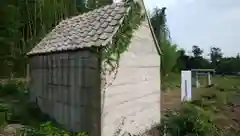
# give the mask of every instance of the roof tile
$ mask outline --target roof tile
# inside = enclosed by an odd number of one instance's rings
[[[99,38],[102,40],[106,40],[109,36],[109,33],[103,33]]]
[[[97,41],[97,40],[99,37],[99,35],[95,35],[92,37],[92,41]]]
[[[99,35],[103,33],[104,29],[103,28],[99,28],[97,32],[95,33]]]
[[[119,22],[116,20],[111,20],[111,23],[110,21],[109,25],[114,26],[118,24]]]
[[[62,21],[48,34],[27,54],[32,55],[42,53],[48,53],[57,51],[61,51],[72,50],[86,47],[97,46],[101,46],[108,41],[105,40],[112,40],[108,38],[115,34],[114,33],[120,23],[121,19],[124,18],[127,8],[124,3],[114,3],[114,4],[103,7],[68,19]]]
[[[113,18],[112,16],[108,16],[106,19],[106,21],[110,22],[114,19]]]
[[[101,25],[102,28],[106,28],[108,25],[108,23],[107,22],[103,22]]]
[[[122,15],[120,14],[116,14],[113,18],[116,20],[118,20],[122,18]]]
[[[110,33],[114,31],[114,27],[110,26],[109,26],[103,31],[109,33]]]
[[[98,30],[99,29],[101,24],[99,23],[101,22],[95,22],[93,26],[93,29]]]
[[[96,30],[92,29],[94,30],[92,30],[88,33],[90,36],[94,36],[94,35],[96,32]]]

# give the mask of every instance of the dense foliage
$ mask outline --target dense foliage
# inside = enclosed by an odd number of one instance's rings
[[[153,13],[151,17],[151,23],[153,27],[154,32],[158,41],[159,45],[160,48],[163,53],[163,54],[161,57],[161,75],[163,76],[167,75],[173,70],[179,56],[179,54],[177,51],[177,45],[171,43],[170,39],[170,35],[166,22],[166,17],[165,12],[166,8],[162,8],[162,9],[155,8]]]
[[[85,12],[104,5],[112,3],[112,0],[1,0],[0,9],[0,17],[1,15],[0,24],[0,77],[8,77],[12,75],[12,74],[16,76],[21,77],[26,74],[26,58],[25,54],[47,33],[62,20],[71,16]]]

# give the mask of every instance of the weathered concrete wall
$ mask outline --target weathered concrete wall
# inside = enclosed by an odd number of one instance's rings
[[[99,62],[100,62],[96,54],[92,53],[89,51],[78,51],[80,52],[59,53],[40,56],[35,56],[30,59],[31,82],[30,85],[30,96],[32,101],[37,101],[39,106],[42,111],[48,114],[55,119],[58,123],[62,124],[65,128],[71,131],[90,131],[91,129],[92,134],[90,135],[95,135],[99,134],[101,130],[100,125],[101,122],[100,117],[101,113],[100,92],[100,78],[99,71],[100,73]]]
[[[102,97],[104,100],[102,120],[103,129],[102,132],[102,136],[112,136],[117,129],[123,118],[125,118],[124,125],[120,127],[125,131],[135,134],[136,133],[140,133],[148,129],[153,125],[160,122],[160,58],[155,47],[148,24],[145,21],[140,27],[134,34],[129,50],[121,55],[120,65],[117,76],[116,80],[105,90],[105,97],[102,91]]]

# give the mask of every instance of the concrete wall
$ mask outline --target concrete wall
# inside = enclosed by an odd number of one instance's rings
[[[140,27],[134,34],[135,35],[132,40],[132,42],[128,51],[122,54],[120,62],[120,67],[118,71],[117,77],[112,84],[106,90],[102,92],[102,98],[104,102],[103,108],[102,121],[102,136],[113,136],[114,131],[116,131],[125,117],[124,124],[121,128],[125,131],[135,134],[140,133],[148,129],[153,125],[160,122],[160,58],[158,54],[152,38],[148,24],[145,21]],[[108,77],[108,82],[111,82],[111,77]]]
[[[100,115],[101,108],[100,97],[100,78],[99,71],[100,73],[99,62],[100,62],[96,54],[92,53],[89,51],[78,51],[80,52],[59,53],[39,56],[35,56],[30,58],[30,73],[31,77],[30,90],[30,96],[32,101],[37,101],[40,108],[43,112],[48,114],[55,119],[58,123],[63,125],[67,129],[71,131],[79,131],[79,132],[91,130],[92,134],[97,136],[101,132],[100,124],[101,120]]]

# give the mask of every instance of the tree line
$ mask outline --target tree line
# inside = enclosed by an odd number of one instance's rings
[[[198,69],[196,68],[205,69],[215,69],[217,74],[237,74],[239,71],[240,73],[240,57],[238,53],[236,56],[228,57],[224,57],[222,52],[220,48],[216,47],[212,47],[210,48],[210,52],[209,54],[210,58],[209,60],[205,58],[202,56],[203,52],[203,50],[198,46],[194,45],[193,47],[192,45],[192,52],[193,56],[190,56],[186,55],[184,50],[182,50],[176,51],[180,54],[178,59],[177,60],[177,66],[180,70],[183,69]]]
[[[151,22],[155,32],[157,38],[159,42],[159,45],[163,53],[161,57],[161,72],[162,76],[165,76],[173,72],[180,72],[181,70],[202,69],[215,69],[217,74],[235,74],[239,72],[240,72],[240,58],[239,54],[235,56],[229,57],[224,57],[223,53],[221,49],[217,47],[211,47],[209,53],[210,59],[206,59],[203,55],[203,49],[200,48],[200,46],[194,45],[192,47],[192,55],[187,55],[185,50],[183,49],[178,49],[176,44],[171,43],[171,38],[169,30],[167,26],[166,19],[166,8],[155,8],[154,11],[151,16]]]

